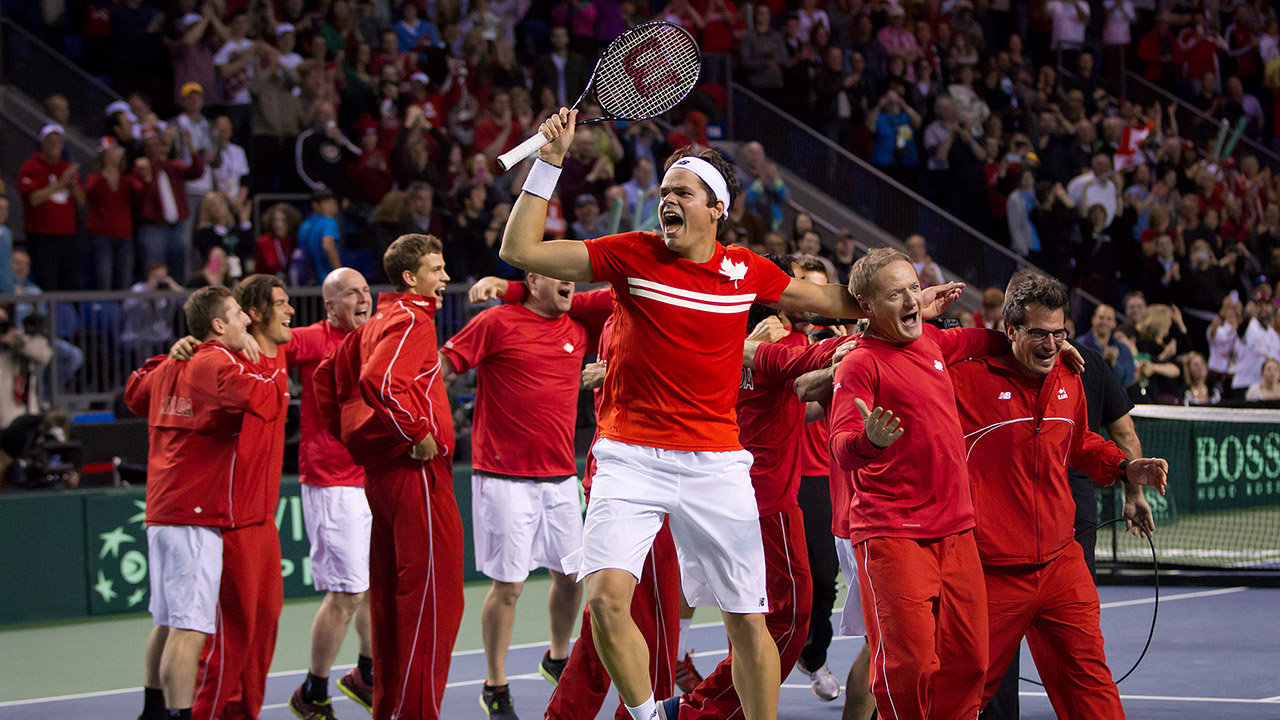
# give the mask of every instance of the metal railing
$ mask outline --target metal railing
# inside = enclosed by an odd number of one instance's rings
[[[42,374],[42,400],[53,406],[80,410],[111,405],[130,373],[149,357],[166,352],[172,343],[187,332],[181,307],[190,291],[94,291],[0,295],[0,305],[14,308],[17,322],[37,315],[26,324],[42,326],[42,332],[53,340],[54,355],[47,372]],[[470,305],[466,296],[469,285],[454,282],[446,288],[444,302],[434,318],[441,344],[459,330],[483,307]],[[296,286],[287,288],[296,313],[291,325],[298,328],[326,318],[320,286]],[[374,296],[392,289],[388,286],[372,287]]]
[[[1181,137],[1187,137],[1187,131],[1196,120],[1207,123],[1215,133],[1223,119],[1214,117],[1197,108],[1168,90],[1157,85],[1141,75],[1129,70],[1126,74],[1128,93],[1128,98],[1145,106],[1157,101],[1176,106],[1175,115]],[[1251,154],[1257,157],[1262,165],[1271,168],[1273,172],[1280,172],[1280,154],[1247,135],[1241,135],[1239,143],[1230,154],[1238,160],[1243,155]]]
[[[760,141],[770,158],[824,191],[836,202],[854,211],[899,240],[917,232],[925,238],[931,256],[951,276],[956,276],[973,288],[1004,287],[1012,273],[1021,268],[1035,268],[1033,264],[873,166],[822,134],[736,82],[732,93],[735,141]],[[1101,300],[1082,290],[1074,289],[1077,302],[1091,310]]]
[[[70,107],[71,125],[86,137],[97,138],[105,133],[105,109],[110,103],[121,100],[121,96],[9,18],[0,17],[0,77],[38,102],[54,91],[66,96]]]

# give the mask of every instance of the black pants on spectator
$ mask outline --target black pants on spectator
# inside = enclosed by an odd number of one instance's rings
[[[27,233],[26,247],[32,258],[32,278],[41,290],[81,290],[84,286],[84,264],[89,251],[89,241],[81,235],[55,235],[36,233]]]
[[[1020,651],[1013,656],[1003,679],[994,696],[980,714],[979,720],[1018,720],[1020,711],[1018,689],[1020,670]]]
[[[826,664],[828,650],[834,633],[830,619],[836,595],[836,575],[838,568],[834,538],[832,532],[832,511],[828,476],[807,476],[802,478],[798,494],[798,501],[803,513],[810,569],[813,583],[812,604],[808,636],[800,658],[806,670],[812,673]]]

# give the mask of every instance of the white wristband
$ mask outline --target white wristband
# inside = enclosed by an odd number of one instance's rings
[[[549,201],[563,169],[538,158],[534,163],[523,185],[523,191]]]

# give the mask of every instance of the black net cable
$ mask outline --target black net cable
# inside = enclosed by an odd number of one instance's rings
[[[1153,571],[1154,600],[1152,617],[1147,639],[1139,656],[1131,668],[1115,681],[1117,685],[1125,681],[1140,665],[1149,649],[1153,638],[1158,616],[1159,600],[1159,566],[1156,549],[1151,534],[1141,533],[1147,540],[1150,547]],[[1097,525],[1096,531],[1109,526],[1124,522],[1124,518],[1116,518]],[[1043,683],[1020,675],[1019,680],[1043,687]]]
[[[656,22],[640,26],[614,40],[602,55],[593,85],[600,104],[605,113],[617,119],[643,120],[670,110],[690,92],[700,76],[701,56],[695,41],[684,29],[668,23]]]

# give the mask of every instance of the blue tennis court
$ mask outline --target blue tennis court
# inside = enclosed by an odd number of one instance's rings
[[[1280,618],[1280,589],[1232,588],[1175,588],[1162,590],[1155,636],[1143,664],[1119,687],[1129,718],[1160,719],[1280,720]],[[1118,674],[1127,671],[1141,651],[1149,630],[1154,598],[1152,588],[1139,586],[1101,587],[1103,628],[1109,663]],[[141,706],[141,688],[103,688],[96,692],[0,702],[0,718],[11,720],[115,719],[135,716]],[[539,718],[552,687],[536,673],[545,644],[529,643],[513,647],[507,663],[517,710],[525,718]],[[482,651],[468,648],[456,653],[442,715],[447,718],[484,718],[477,699],[485,675]],[[804,676],[794,672],[783,685],[779,718],[839,718],[842,702],[822,703],[811,692]],[[283,720],[294,717],[285,703],[306,672],[300,668],[273,673],[268,685],[268,698],[261,720]],[[725,655],[727,644],[719,623],[695,624],[693,645],[697,652],[697,664],[706,673]],[[1022,719],[1047,720],[1055,715],[1039,687],[1022,683]],[[839,637],[832,646],[830,666],[842,679],[863,640]],[[59,670],[86,662],[141,666],[141,657],[78,658],[67,654]],[[339,718],[358,720],[368,714],[340,694],[333,702]],[[479,647],[479,632],[469,616],[460,635],[460,647]],[[541,606],[540,590],[530,590],[522,602]],[[599,718],[612,717],[617,697],[612,694]],[[1034,678],[1034,668],[1024,648],[1023,671]],[[5,698],[22,697],[21,688],[7,687]],[[97,622],[80,625],[81,632],[92,633]]]

